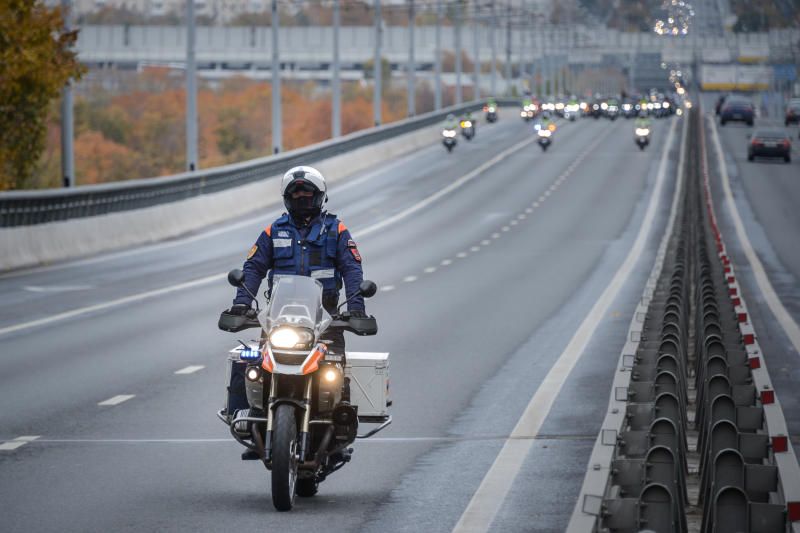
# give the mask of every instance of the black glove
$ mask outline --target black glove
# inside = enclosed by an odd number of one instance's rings
[[[364,310],[352,310],[350,311],[349,312],[349,316],[353,318],[368,318],[368,316]]]
[[[242,316],[247,315],[251,311],[251,307],[249,305],[241,304],[234,304],[227,312],[228,314],[236,316]]]

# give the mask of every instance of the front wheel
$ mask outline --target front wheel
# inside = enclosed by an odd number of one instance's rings
[[[296,488],[298,464],[297,451],[297,428],[295,416],[295,408],[291,405],[284,404],[278,406],[275,412],[272,452],[272,498],[274,507],[279,511],[290,511],[293,506]]]

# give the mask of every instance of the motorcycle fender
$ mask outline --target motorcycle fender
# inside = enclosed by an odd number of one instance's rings
[[[278,406],[286,404],[292,405],[301,410],[305,412],[306,407],[303,402],[292,398],[279,398],[270,403],[270,408],[273,412]]]

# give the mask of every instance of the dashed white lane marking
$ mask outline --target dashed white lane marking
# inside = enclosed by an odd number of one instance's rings
[[[205,366],[203,365],[191,365],[174,372],[176,374],[184,375],[185,374],[191,374],[196,372],[205,368]]]
[[[454,528],[453,533],[472,533],[489,531],[494,520],[532,447],[533,439],[538,433],[563,385],[586,348],[593,334],[643,253],[654,222],[666,176],[668,154],[672,144],[677,121],[672,121],[660,160],[656,181],[636,238],[628,254],[608,285],[588,313],[562,353],[558,357],[531,399],[511,434],[513,438],[507,440]]]
[[[98,403],[98,406],[114,406],[122,403],[131,399],[135,397],[135,395],[118,395]]]
[[[500,231],[507,232],[511,229],[510,228],[509,226],[503,226]]]
[[[165,294],[182,291],[188,288],[213,283],[227,278],[227,273],[209,276],[188,282],[149,291],[93,305],[6,327],[0,329],[0,335],[53,323],[66,319],[102,310],[136,302]],[[424,208],[481,175],[489,168],[504,160],[513,153],[534,142],[535,138],[531,137],[516,144],[500,153],[435,193],[399,212],[389,217],[361,230],[352,231],[359,239],[393,224]],[[245,221],[221,229],[218,233],[227,231],[234,227],[250,225],[256,220],[264,219],[264,216],[259,216],[249,221]],[[203,233],[197,236],[198,240],[212,235],[214,231]],[[167,247],[172,244],[168,242],[152,246],[151,250],[161,246]],[[175,242],[190,242],[192,237]],[[341,187],[348,187],[354,182],[350,182]],[[92,260],[85,260],[84,264]]]
[[[466,258],[468,254],[465,252],[460,252],[455,256],[458,258]]]
[[[536,208],[540,206],[540,202],[536,201],[532,203],[532,205],[535,209]]]
[[[519,221],[515,219],[513,220],[511,220],[509,224],[512,226],[514,226],[518,225]]]
[[[432,266],[430,267],[426,267],[424,270],[424,272],[430,274],[430,273],[434,273],[437,269],[437,268]]]
[[[9,441],[0,444],[0,451],[11,451],[15,450],[28,443],[40,438],[40,436],[21,436]]]
[[[524,213],[522,213],[517,216],[518,221],[519,220],[523,220],[527,218],[527,215]]]
[[[529,207],[524,211],[528,214],[531,214],[533,212],[533,208]]]
[[[471,252],[476,252],[480,251],[480,246],[472,246],[470,249]]]
[[[43,293],[58,293],[63,292],[84,291],[94,288],[89,285],[62,285],[60,286],[24,286],[23,289],[30,292]]]
[[[763,297],[772,313],[781,325],[787,336],[797,352],[800,353],[800,328],[781,301],[769,279],[761,261],[753,247],[743,223],[731,189],[729,177],[716,125],[713,120],[708,120],[711,125],[712,139],[716,153],[726,201],[737,236],[743,251],[752,269],[754,277]]]
[[[451,259],[445,259],[440,262],[441,266],[447,266],[453,263]]]
[[[548,191],[545,191],[544,195],[545,197],[549,197],[551,195],[551,191],[550,190],[546,190]]]
[[[485,239],[481,241],[481,245],[483,246],[487,246],[490,245],[491,241],[487,239]]]
[[[410,276],[406,276],[403,280],[404,282],[409,283],[416,281],[418,278],[417,276],[413,275],[408,275]]]
[[[492,239],[497,239],[501,237],[501,234],[499,233],[493,233],[491,236]]]
[[[380,290],[384,292],[389,292],[395,289],[395,286],[393,285],[384,285]]]

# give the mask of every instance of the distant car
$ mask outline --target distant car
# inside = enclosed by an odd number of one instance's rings
[[[749,126],[753,126],[755,113],[753,105],[751,101],[728,98],[723,105],[720,114],[720,123],[723,127],[727,122],[736,121],[744,122]]]
[[[786,163],[791,162],[791,141],[789,135],[785,130],[775,129],[757,129],[751,137],[748,147],[748,160],[752,161],[757,157],[782,157]]]
[[[785,114],[785,125],[787,126],[791,124],[800,122],[800,101],[796,101],[792,100],[787,106]]]

